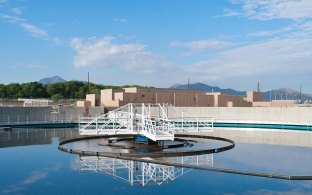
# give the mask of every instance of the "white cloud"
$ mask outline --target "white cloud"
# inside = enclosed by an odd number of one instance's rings
[[[36,26],[26,23],[21,23],[20,26],[31,34],[32,36],[37,37],[45,38],[48,37],[48,33],[44,30],[41,29]]]
[[[47,31],[44,30],[35,25],[28,23],[27,20],[21,17],[8,15],[4,14],[0,14],[0,18],[1,18],[8,22],[16,24],[32,35],[33,37],[40,38],[46,40],[51,41],[56,44],[62,44],[62,42],[59,38],[50,36]]]
[[[187,42],[182,43],[180,42],[174,42],[170,44],[173,47],[177,47],[186,48],[190,50],[194,53],[199,53],[209,51],[211,51],[223,49],[232,45],[232,43],[224,41],[217,40],[211,39],[206,39],[204,40],[199,40]]]
[[[311,0],[238,0],[234,1],[230,1],[231,3],[238,4],[242,4],[242,14],[249,18],[254,19],[262,20],[279,19],[295,19],[293,20],[299,19],[312,18],[312,4]],[[227,10],[223,13],[226,14]]]
[[[275,73],[279,76],[284,75],[292,75],[296,73],[305,73],[312,72],[312,67],[309,65],[312,60],[312,39],[306,38],[304,39],[290,38],[271,40],[239,47],[225,52],[221,52],[212,59],[193,64],[187,71],[198,77],[213,80],[220,80],[230,78],[249,77]]]
[[[76,54],[74,58],[74,64],[76,67],[91,66],[117,66],[129,70],[135,70],[140,72],[149,73],[154,72],[160,68],[165,69],[169,69],[172,65],[163,57],[158,55],[147,51],[145,45],[141,44],[119,44],[114,42],[115,38],[110,36],[107,36],[100,39],[92,38],[87,40],[83,40],[79,38],[73,38],[71,41],[71,47],[75,50]]]
[[[28,185],[34,183],[47,177],[48,173],[48,172],[44,170],[45,171],[37,171],[30,174],[29,177],[25,178],[22,182],[21,180],[21,185]]]
[[[49,168],[45,168],[31,172],[27,177],[15,184],[11,185],[6,188],[2,189],[2,191],[0,191],[0,193],[6,193],[4,194],[10,193],[19,194],[29,186],[30,185],[39,182],[44,179],[47,178],[50,173],[51,172],[55,172],[59,171],[62,167],[61,164],[55,164],[55,165]]]
[[[127,19],[121,18],[114,18],[114,22],[125,23],[129,22],[128,21]]]
[[[223,11],[223,15],[221,15],[226,17],[229,16],[229,17],[234,16],[238,16],[242,14],[238,12],[227,8],[226,7]]]
[[[13,23],[24,22],[25,20],[25,19],[20,17],[7,15],[5,14],[0,14],[0,18],[1,18],[8,22]]]
[[[23,9],[25,8],[20,7],[16,7],[11,9],[12,13],[16,14],[17,15],[21,15],[23,13]]]
[[[248,34],[248,36],[254,36],[258,37],[265,36],[282,35],[286,33],[292,33],[290,32],[294,31],[299,28],[299,25],[297,24],[293,25],[290,25],[282,28],[271,30],[265,30],[253,32]]]

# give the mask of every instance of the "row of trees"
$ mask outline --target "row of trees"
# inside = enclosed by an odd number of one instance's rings
[[[88,85],[87,83],[79,81],[70,81],[62,83],[56,83],[45,85],[38,82],[22,83],[24,84],[15,83],[7,84],[9,85],[0,84],[0,99],[7,99],[30,98],[47,98],[55,100],[61,99],[84,99],[89,90],[89,94],[90,93],[100,94],[100,89],[112,88],[116,89],[130,86],[107,86],[96,84],[91,83]]]

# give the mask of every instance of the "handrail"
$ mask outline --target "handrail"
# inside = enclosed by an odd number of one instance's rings
[[[168,117],[165,109],[165,105],[157,104],[161,112],[159,117],[151,117],[151,107],[156,105],[146,104],[143,103],[141,109],[141,113],[137,114],[135,109],[134,104],[128,104],[95,118],[81,118],[80,123],[80,132],[85,132],[83,133],[88,134],[87,130],[92,130],[89,134],[105,134],[105,130],[111,130],[106,133],[112,134],[112,129],[115,134],[120,129],[125,129],[129,132],[136,134],[142,134],[147,137],[155,141],[157,140],[170,139],[170,140],[174,139],[174,134],[177,130],[189,127],[193,127],[198,129],[204,127],[213,127],[212,123],[212,117],[208,117],[208,122],[207,120],[203,121],[203,119],[207,117],[198,117],[200,118],[188,117],[174,120]],[[191,120],[196,118],[196,124]],[[182,127],[178,124],[182,121]],[[96,133],[94,130],[95,127]]]

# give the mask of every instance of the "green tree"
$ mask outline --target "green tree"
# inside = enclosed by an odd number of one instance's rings
[[[7,88],[4,84],[0,84],[0,98],[7,98]]]
[[[55,102],[59,101],[62,97],[61,96],[60,94],[56,94],[52,95],[51,99]]]
[[[8,84],[7,87],[7,98],[12,99],[16,99],[22,97],[23,97],[23,93],[22,93],[20,84],[18,83],[10,83],[12,84]]]

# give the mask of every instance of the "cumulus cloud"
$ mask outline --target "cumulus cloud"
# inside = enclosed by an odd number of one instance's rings
[[[117,66],[129,70],[135,70],[141,72],[150,73],[155,71],[160,68],[165,69],[169,68],[172,66],[164,57],[150,52],[146,50],[146,45],[133,43],[124,44],[120,43],[116,43],[115,38],[110,36],[107,36],[100,39],[92,38],[84,40],[80,38],[75,38],[71,39],[71,47],[75,50],[76,54],[74,58],[74,64],[76,67],[91,66]]]
[[[251,19],[265,20],[276,19],[295,19],[312,18],[312,5],[311,0],[234,0],[236,1],[229,1],[234,4],[238,4],[242,5],[241,15],[243,15]],[[233,16],[235,15],[228,14],[230,10],[225,10],[223,15]]]

